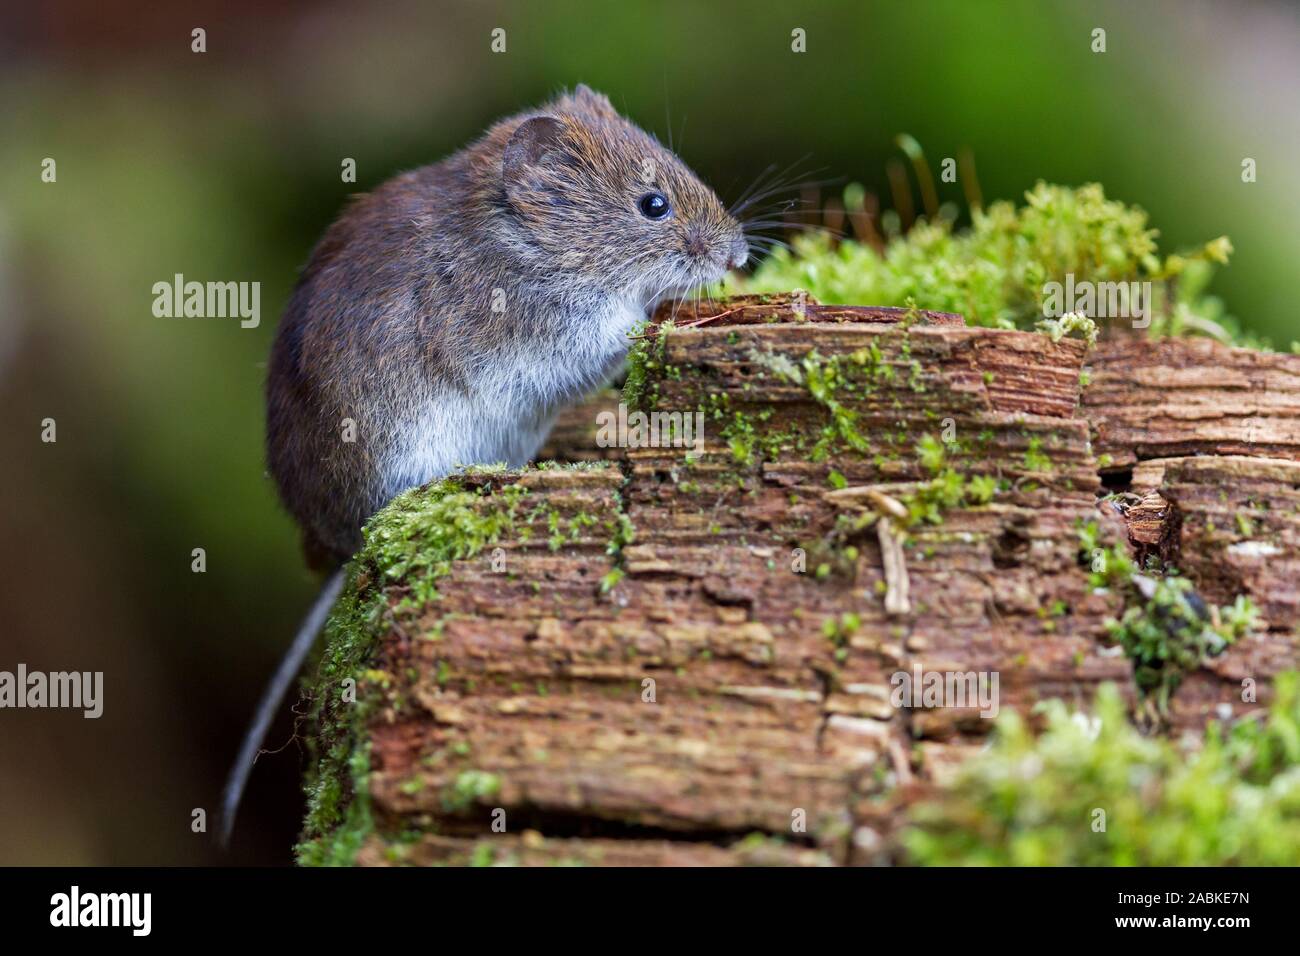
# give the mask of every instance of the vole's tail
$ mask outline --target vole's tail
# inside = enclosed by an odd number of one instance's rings
[[[341,590],[344,582],[344,569],[340,567],[327,578],[261,699],[254,719],[245,736],[224,788],[222,798],[222,812],[219,837],[222,847],[228,845],[240,802],[254,763],[283,697],[299,671]]]

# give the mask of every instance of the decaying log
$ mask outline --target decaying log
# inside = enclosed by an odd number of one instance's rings
[[[359,568],[359,588],[381,588],[391,615],[360,678],[375,701],[360,731],[371,750],[365,781],[374,826],[364,833],[358,863],[890,863],[907,794],[940,781],[989,731],[980,707],[895,706],[892,676],[917,671],[998,674],[1001,706],[1027,714],[1049,697],[1085,703],[1102,681],[1136,696],[1130,661],[1110,646],[1105,621],[1122,613],[1124,596],[1092,588],[1079,528],[1096,521],[1106,540],[1162,550],[1217,602],[1250,593],[1270,627],[1183,684],[1173,698],[1176,721],[1186,726],[1240,705],[1240,682],[1296,666],[1300,480],[1300,460],[1300,373],[1290,361],[1181,342],[1173,350],[1131,339],[1091,357],[1092,383],[1079,413],[1085,343],[1030,333],[965,327],[957,316],[902,310],[833,308],[772,298],[682,315],[649,341],[637,398],[647,410],[705,413],[704,447],[596,448],[594,415],[616,397],[570,412],[551,443],[554,456],[595,466],[467,476],[462,484],[492,494],[517,486],[516,523],[493,547],[452,564],[435,600],[404,610],[405,584]],[[1100,450],[1134,472],[1134,494],[1147,496],[1126,509],[1098,509]],[[926,511],[942,481],[956,481],[957,495]],[[1246,446],[1274,457],[1169,457],[1239,451]]]

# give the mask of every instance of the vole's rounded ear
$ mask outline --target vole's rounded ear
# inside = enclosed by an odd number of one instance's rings
[[[560,145],[560,138],[564,128],[563,123],[555,117],[542,115],[531,118],[522,123],[513,133],[504,151],[503,158],[503,175],[507,184],[518,181],[527,167],[541,165],[548,153],[556,152]]]

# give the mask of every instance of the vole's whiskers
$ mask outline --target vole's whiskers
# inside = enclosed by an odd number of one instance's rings
[[[739,217],[745,210],[754,209],[762,210],[767,207],[759,204],[785,193],[800,192],[800,197],[780,200],[769,205],[786,208],[800,204],[808,204],[806,197],[809,193],[815,194],[823,188],[843,183],[843,176],[825,179],[794,181],[774,184],[770,187],[750,197],[731,211],[733,216]]]
[[[761,237],[753,237],[749,240],[752,247],[765,254],[769,254],[775,249],[783,249],[790,252],[792,248],[789,243],[781,239],[774,237]]]
[[[780,172],[776,172],[776,164],[772,164],[761,171],[749,188],[745,190],[729,208],[728,212],[734,217],[739,218],[742,212],[755,204],[780,192],[796,188],[800,185],[795,176],[804,175],[796,172],[799,166],[809,158],[811,154],[806,154],[796,160]],[[809,170],[809,176],[822,170]]]

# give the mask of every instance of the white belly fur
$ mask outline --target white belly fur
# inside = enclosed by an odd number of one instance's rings
[[[613,303],[604,317],[589,317],[565,337],[563,349],[546,346],[507,357],[489,378],[480,379],[469,392],[438,389],[414,400],[397,426],[397,438],[384,460],[380,491],[384,502],[406,490],[447,475],[461,467],[502,463],[514,469],[529,463],[544,442],[558,412],[604,382],[616,371],[629,345],[628,334],[646,314],[632,302]],[[547,351],[565,355],[565,361],[550,361]]]

